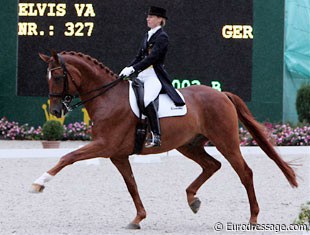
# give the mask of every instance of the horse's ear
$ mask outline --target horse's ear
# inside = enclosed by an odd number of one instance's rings
[[[40,53],[39,52],[39,56],[44,62],[48,63],[50,61],[50,57],[44,54]]]
[[[55,50],[51,50],[52,57],[53,57],[55,62],[59,64],[59,61],[57,53]]]

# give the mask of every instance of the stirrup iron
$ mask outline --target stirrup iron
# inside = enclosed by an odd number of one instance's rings
[[[155,147],[159,147],[161,144],[160,135],[154,135],[154,134],[151,130],[150,135],[151,133],[151,138],[147,138],[146,142],[145,143],[145,147],[148,148]]]

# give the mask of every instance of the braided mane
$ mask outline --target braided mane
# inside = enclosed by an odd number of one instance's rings
[[[105,70],[106,73],[110,74],[115,77],[118,77],[118,75],[116,74],[110,69],[102,63],[100,62],[96,59],[88,55],[86,55],[80,52],[70,51],[71,52],[63,51],[59,54],[64,55],[71,55],[80,57],[90,61],[96,66],[98,66],[100,69]]]

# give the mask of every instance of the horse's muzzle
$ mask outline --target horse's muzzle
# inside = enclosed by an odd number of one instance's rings
[[[62,113],[61,109],[60,111],[56,109],[52,109],[54,110],[51,110],[51,114],[57,117],[57,118],[61,118],[62,114]]]
[[[65,106],[61,103],[57,105],[53,107],[51,107],[50,112],[50,113],[58,118],[61,118],[62,116],[66,115],[66,114],[68,111],[66,107],[63,107]]]

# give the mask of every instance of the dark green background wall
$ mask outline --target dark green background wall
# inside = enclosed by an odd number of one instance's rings
[[[285,5],[283,0],[253,0],[254,10],[254,31],[253,54],[252,100],[249,104],[249,106],[256,118],[261,121],[282,121],[283,106],[282,102],[283,96],[283,64],[284,32],[284,13]]]
[[[20,123],[28,123],[31,125],[42,125],[45,121],[45,115],[41,105],[47,102],[47,97],[25,97],[16,95],[16,90],[17,70],[16,72],[17,64],[17,23],[18,19],[17,15],[18,9],[18,1],[12,1],[0,0],[0,5],[5,7],[0,7],[0,35],[1,33],[0,42],[0,118],[6,117],[11,121],[17,121]],[[66,122],[71,122],[76,120],[83,121],[83,113],[78,110],[66,117]],[[38,77],[42,77],[42,75],[38,75]]]
[[[248,104],[254,115],[258,120],[263,121],[267,120],[272,121],[282,121],[283,74],[283,52],[284,18],[284,0],[253,0],[254,8],[254,26],[253,57],[253,73],[252,100]],[[10,1],[0,0],[1,6],[5,6],[0,9],[0,27],[1,31],[0,44],[0,117],[6,116],[10,120],[33,125],[42,125],[45,120],[45,115],[41,108],[42,104],[46,103],[47,98],[41,97],[24,97],[16,96],[16,80],[17,48],[17,1]],[[66,123],[76,120],[81,121],[83,117],[82,112],[78,110],[73,112],[70,116],[66,118]]]

